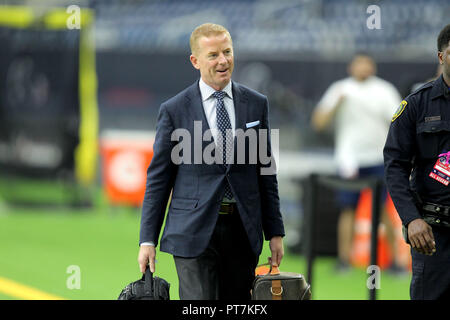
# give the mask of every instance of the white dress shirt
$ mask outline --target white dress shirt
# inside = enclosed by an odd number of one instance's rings
[[[207,121],[212,133],[214,140],[217,141],[217,136],[218,130],[216,116],[216,107],[217,99],[212,95],[216,90],[208,85],[200,78],[199,85],[203,106]],[[227,94],[224,98],[224,104],[230,118],[232,128],[233,138],[235,135],[235,111],[232,92],[232,85],[231,81],[221,90]]]
[[[215,142],[217,140],[218,129],[217,125],[216,110],[217,99],[212,95],[216,90],[208,85],[200,77],[199,84],[200,92],[201,94],[204,112],[213,136]],[[225,92],[226,94],[224,98],[224,104],[228,114],[229,115],[232,128],[233,138],[234,140],[235,134],[235,127],[236,129],[235,120],[236,119],[232,91],[232,82],[230,81],[221,91]],[[234,196],[233,199],[224,201],[224,202],[235,203]]]

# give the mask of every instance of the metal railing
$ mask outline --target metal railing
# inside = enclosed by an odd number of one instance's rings
[[[372,192],[372,202],[370,254],[370,265],[377,265],[377,259],[378,229],[381,207],[381,196],[383,181],[381,178],[372,178],[344,179],[334,175],[326,175],[312,174],[308,177],[306,186],[304,191],[305,195],[303,203],[304,207],[304,227],[305,234],[304,253],[307,260],[307,280],[312,288],[313,274],[313,265],[316,254],[314,237],[316,230],[316,217],[318,202],[318,187],[324,186],[339,190],[352,191],[360,191],[364,189],[370,188]],[[376,288],[369,288],[369,300],[376,300]]]

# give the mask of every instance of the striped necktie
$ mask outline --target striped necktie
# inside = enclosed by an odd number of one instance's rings
[[[231,150],[233,143],[233,138],[230,134],[228,138],[226,134],[227,129],[231,133],[232,128],[229,116],[224,104],[224,98],[226,93],[222,91],[217,91],[212,94],[217,99],[216,110],[216,116],[217,126],[219,130],[222,140],[222,151],[223,165],[227,168],[227,155],[231,154]],[[230,187],[228,182],[226,182],[225,191],[225,198],[232,199],[233,195]]]

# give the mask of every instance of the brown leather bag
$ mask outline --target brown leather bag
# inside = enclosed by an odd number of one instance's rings
[[[253,300],[311,300],[311,293],[310,286],[306,281],[303,275],[297,273],[287,272],[281,272],[276,265],[272,266],[270,263],[270,268],[261,268],[261,267],[269,264],[265,264],[257,267],[255,281],[254,279],[251,295]],[[268,269],[270,270],[267,273],[261,274]]]

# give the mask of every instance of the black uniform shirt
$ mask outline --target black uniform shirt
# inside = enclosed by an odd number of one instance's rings
[[[438,79],[427,83],[404,99],[392,120],[384,150],[384,156],[386,183],[389,191],[403,224],[406,225],[413,220],[421,217],[415,203],[413,192],[417,193],[423,201],[450,206],[450,184],[447,186],[429,176],[440,154],[450,151],[450,93],[442,75]]]

